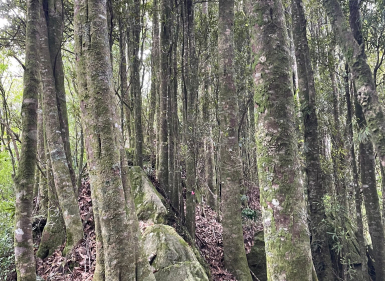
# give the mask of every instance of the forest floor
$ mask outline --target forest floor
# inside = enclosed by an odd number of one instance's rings
[[[86,281],[92,280],[95,268],[96,248],[94,226],[90,185],[89,180],[84,180],[79,195],[78,202],[84,229],[84,238],[78,246],[73,251],[69,258],[62,257],[62,252],[64,245],[56,250],[53,255],[43,260],[37,259],[37,274],[45,280]],[[226,280],[231,281],[236,280],[225,268],[223,260],[222,226],[218,220],[218,214],[207,205],[196,207],[196,243],[202,255],[206,260],[210,268],[213,281],[222,281]],[[261,224],[251,220],[245,220],[244,227],[244,238],[246,251],[249,252],[253,244],[254,233],[262,229]],[[248,208],[256,210],[260,210],[259,199],[259,192],[258,188],[250,188],[250,193],[247,198],[254,198],[248,201]],[[146,223],[140,221],[140,227],[143,232],[146,227]],[[37,237],[36,244],[38,245],[39,241],[39,237]]]

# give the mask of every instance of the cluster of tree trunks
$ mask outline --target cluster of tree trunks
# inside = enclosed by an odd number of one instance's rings
[[[74,0],[74,29],[76,81],[73,85],[80,104],[80,156],[71,154],[62,48],[65,23],[63,0],[27,0],[24,86],[22,112],[22,142],[15,181],[16,201],[15,254],[18,280],[36,280],[32,238],[33,196],[37,197],[38,211],[48,218],[36,256],[44,259],[65,241],[65,255],[83,239],[83,227],[76,199],[83,174],[83,153],[87,154],[87,168],[91,183],[97,250],[94,280],[156,280],[139,245],[140,234],[128,176],[128,163],[153,171],[174,212],[194,241],[196,204],[205,202],[222,215],[224,260],[227,269],[239,280],[252,280],[246,257],[242,226],[242,199],[250,192],[247,181],[259,185],[266,250],[267,280],[368,280],[368,264],[364,235],[363,202],[372,245],[376,281],[385,279],[385,235],[379,197],[377,193],[375,154],[379,157],[380,171],[384,176],[385,156],[385,120],[376,89],[376,72],[372,73],[366,58],[358,0],[349,0],[349,22],[338,0],[322,0],[332,30],[326,31],[331,38],[324,53],[328,61],[321,67],[312,53],[307,32],[308,24],[303,1],[258,0],[235,4],[233,0],[220,0],[219,5],[212,3],[199,4],[192,1],[153,0],[150,11],[139,1]],[[317,68],[325,68],[330,81],[332,126],[331,132],[325,136],[321,129],[322,119],[318,110]],[[144,66],[144,49],[147,33],[144,20],[149,11],[152,24],[151,60],[151,86],[148,99],[148,114],[143,100]],[[352,255],[346,238],[341,239],[341,251],[333,251],[330,220],[338,221],[341,231],[358,242],[359,267],[346,262]],[[336,55],[337,45],[341,48],[346,63],[343,84],[346,102],[340,94]],[[114,41],[118,41],[118,88],[114,84]],[[353,142],[357,130],[370,132],[370,137],[361,141],[357,152]],[[330,143],[332,147],[330,174],[324,166]],[[327,204],[329,196],[339,208],[333,218]],[[342,112],[346,105],[346,136],[343,132]],[[349,220],[356,222],[354,233],[349,232]],[[302,174],[299,146],[303,150],[304,161]],[[347,185],[350,166],[352,189]],[[353,205],[348,200],[348,194],[353,194]],[[353,119],[357,119],[357,128],[353,127]],[[40,168],[36,172],[36,158]],[[355,215],[347,216],[350,209]]]

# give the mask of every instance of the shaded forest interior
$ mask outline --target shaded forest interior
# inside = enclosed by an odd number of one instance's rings
[[[385,281],[385,124],[384,106],[385,84],[385,0],[224,0],[214,1],[170,0],[2,0],[0,4],[0,197],[0,280],[181,281],[185,280],[294,281]]]

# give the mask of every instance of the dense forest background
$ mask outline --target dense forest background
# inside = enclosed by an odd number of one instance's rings
[[[175,0],[2,0],[0,7],[0,280],[73,280],[325,280],[385,280],[385,120],[383,108],[385,89],[385,0],[379,0],[227,0],[211,1]]]

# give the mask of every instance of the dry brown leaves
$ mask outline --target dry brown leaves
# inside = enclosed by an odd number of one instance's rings
[[[67,258],[62,256],[62,250],[64,249],[64,245],[55,251],[53,255],[44,260],[38,259],[37,262],[37,271],[38,275],[46,280],[59,281],[87,281],[92,280],[93,274],[95,268],[96,248],[94,226],[92,210],[92,204],[89,180],[83,182],[82,188],[79,195],[78,201],[80,213],[84,228],[84,238],[75,248]]]

